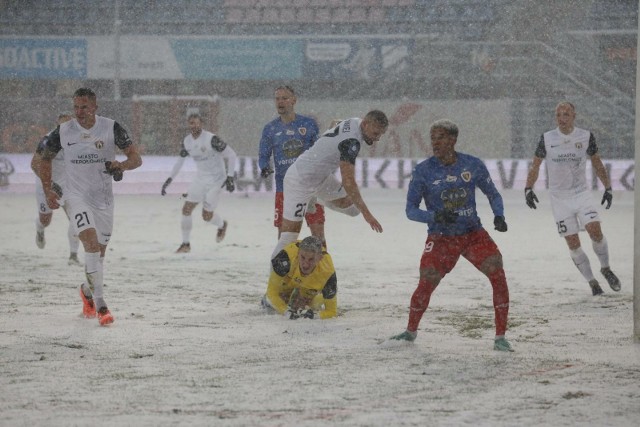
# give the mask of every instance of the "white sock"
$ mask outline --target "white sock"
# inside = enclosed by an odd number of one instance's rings
[[[608,243],[604,235],[600,242],[592,241],[592,245],[593,249],[599,260],[602,268],[609,268],[609,256]]]
[[[78,254],[79,244],[79,240],[78,236],[73,233],[75,233],[74,229],[71,224],[69,224],[68,231],[68,238],[70,250],[71,254],[72,253]]]
[[[573,261],[576,266],[585,279],[589,282],[589,281],[594,280],[594,276],[591,269],[589,260],[586,254],[581,247],[574,250],[570,250],[570,254]]]
[[[295,241],[298,237],[299,233],[297,232],[282,232],[279,239],[277,244],[271,256],[271,260],[285,247],[289,244]]]
[[[38,232],[43,232],[45,228],[43,224],[41,222],[39,217],[37,217],[35,221],[36,228]]]
[[[217,228],[219,229],[223,227],[224,220],[223,219],[219,214],[215,213],[214,214],[210,221],[208,221],[209,223],[213,225]]]
[[[93,297],[96,308],[107,307],[103,297],[103,268],[100,256],[100,252],[90,253],[85,253],[85,268],[87,279],[93,290]]]
[[[181,222],[181,226],[183,243],[189,243],[190,241],[190,235],[192,228],[192,217],[191,215],[185,216],[187,215],[182,215]]]

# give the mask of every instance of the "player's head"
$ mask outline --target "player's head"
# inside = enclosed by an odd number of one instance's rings
[[[297,100],[295,92],[292,87],[287,85],[283,85],[276,88],[275,93],[275,103],[277,111],[280,116],[286,116],[290,115],[294,113],[294,107]]]
[[[379,140],[386,131],[389,123],[386,114],[379,110],[373,110],[368,112],[362,121],[361,125],[361,129],[364,141],[369,145],[370,145]]]
[[[453,122],[447,119],[443,119],[433,122],[430,128],[430,135],[433,152],[435,157],[446,162],[452,156],[455,151],[454,147],[458,136],[459,130],[457,125]]]
[[[91,128],[95,122],[95,114],[98,108],[96,95],[91,88],[80,88],[75,91],[73,96],[74,112],[78,123],[85,128]]]
[[[202,120],[200,114],[196,113],[193,113],[189,114],[187,119],[189,128],[192,135],[192,136],[197,138],[200,134],[202,130]]]
[[[322,241],[318,237],[312,236],[308,236],[299,243],[298,261],[302,274],[307,275],[313,272],[318,262],[322,259],[323,253]]]
[[[73,114],[71,112],[65,111],[59,113],[56,121],[58,125],[59,125],[72,119],[73,118]]]
[[[569,134],[573,131],[575,118],[576,117],[575,106],[571,102],[563,101],[558,103],[555,110],[555,115],[556,121],[561,132],[565,134]]]

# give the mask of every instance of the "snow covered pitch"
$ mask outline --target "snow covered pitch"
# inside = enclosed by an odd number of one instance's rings
[[[633,193],[616,191],[612,208],[602,212],[603,228],[609,242],[612,267],[624,284],[620,293],[613,293],[598,274],[605,296],[592,297],[589,287],[573,265],[563,240],[557,237],[546,192],[537,191],[541,202],[536,212],[525,207],[522,190],[504,191],[508,233],[496,233],[485,197],[478,195],[483,222],[502,250],[511,298],[509,339],[516,353],[503,354],[492,350],[494,330],[489,281],[463,258],[435,292],[414,343],[391,343],[385,340],[406,327],[409,299],[417,283],[418,264],[427,228],[404,217],[404,190],[364,190],[365,199],[385,230],[376,235],[361,217],[352,218],[329,211],[326,225],[329,248],[337,268],[340,316],[332,320],[290,320],[263,314],[259,307],[277,234],[272,224],[273,194],[225,194],[218,209],[230,222],[225,241],[215,243],[216,229],[203,223],[196,209],[190,254],[173,254],[181,241],[179,216],[182,203],[176,196],[117,195],[114,232],[105,263],[105,297],[116,320],[112,326],[100,327],[96,319],[82,319],[78,291],[83,268],[67,265],[66,217],[58,210],[46,232],[47,247],[40,251],[35,244],[35,201],[32,194],[0,194],[0,425],[133,425],[300,426],[336,425],[345,426],[521,426],[552,425],[635,426],[640,418],[640,345],[632,340]],[[585,233],[580,235],[595,272],[600,267]]]

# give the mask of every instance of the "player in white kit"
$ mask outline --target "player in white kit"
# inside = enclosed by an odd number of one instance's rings
[[[114,205],[112,179],[120,180],[124,171],[135,169],[143,163],[136,146],[132,142],[125,129],[112,119],[96,115],[97,105],[95,92],[88,88],[82,88],[75,91],[73,98],[74,112],[76,118],[62,124],[48,135],[39,152],[42,158],[38,166],[38,175],[41,179],[49,207],[56,210],[59,206],[59,197],[53,189],[52,174],[52,159],[62,150],[64,154],[65,188],[65,201],[71,222],[84,247],[86,282],[81,285],[80,294],[83,304],[83,315],[88,318],[97,317],[101,326],[113,323],[114,319],[108,308],[103,296],[103,267],[106,248],[112,234]],[[127,158],[122,162],[115,160],[116,148],[120,148]]]
[[[355,177],[355,163],[362,144],[373,145],[387,131],[388,119],[382,111],[372,110],[363,119],[353,118],[341,121],[336,127],[325,132],[307,151],[303,152],[289,168],[285,174],[283,191],[284,195],[283,219],[280,238],[272,254],[272,259],[287,245],[297,240],[309,202],[318,199],[328,208],[351,216],[361,214],[374,231],[383,232],[382,227],[369,210],[360,193]],[[334,173],[339,168],[341,181],[335,178]]]
[[[192,212],[199,202],[203,202],[202,218],[206,222],[213,225],[217,228],[216,242],[220,242],[225,238],[228,222],[221,217],[215,210],[219,203],[221,192],[224,186],[229,193],[235,190],[234,178],[236,171],[237,156],[234,150],[218,136],[202,128],[202,120],[198,113],[189,114],[188,123],[191,133],[184,138],[178,160],[174,166],[170,176],[162,186],[161,194],[164,196],[168,187],[181,169],[187,156],[191,156],[195,162],[197,170],[196,176],[190,185],[182,211],[181,224],[183,242],[175,253],[190,253],[190,236],[192,228]],[[228,165],[225,172],[225,158]]]
[[[45,232],[45,228],[49,226],[52,220],[53,212],[48,206],[40,178],[36,176],[36,190],[35,190],[38,213],[35,221],[36,227],[36,244],[38,248],[42,249],[46,246]],[[59,152],[57,156],[52,161],[52,177],[54,188],[62,195],[60,204],[63,208],[68,219],[65,205],[63,201],[64,195],[64,164],[63,153]],[[70,255],[68,261],[68,265],[81,265],[77,255],[79,246],[79,240],[70,222],[67,231],[70,250]],[[57,126],[72,119],[72,114],[67,112],[63,112],[58,115],[57,122]],[[31,167],[35,174],[38,169],[38,164],[41,158],[40,154],[36,151],[31,162]],[[42,144],[46,139],[46,136],[40,143]]]
[[[597,206],[593,203],[586,177],[586,160],[591,159],[593,169],[605,188],[601,203],[609,209],[612,202],[612,190],[610,180],[605,167],[598,153],[598,149],[594,135],[589,131],[575,127],[575,106],[568,102],[561,102],[556,106],[555,116],[558,127],[543,134],[538,144],[527,178],[525,190],[526,204],[534,210],[538,200],[532,188],[537,180],[542,161],[546,159],[550,200],[559,235],[566,240],[572,260],[590,286],[594,296],[604,293],[592,271],[589,260],[580,243],[579,231],[585,228],[591,240],[593,249],[599,260],[602,274],[613,291],[621,290],[621,283],[610,267],[608,244],[601,228]]]

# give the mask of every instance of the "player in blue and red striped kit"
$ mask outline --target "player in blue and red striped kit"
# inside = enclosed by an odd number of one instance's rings
[[[411,299],[408,325],[406,331],[391,338],[397,340],[415,341],[419,323],[429,304],[431,295],[445,275],[452,270],[461,255],[488,277],[492,286],[496,333],[493,349],[501,351],[513,351],[505,337],[509,306],[509,294],[500,251],[483,226],[477,213],[475,195],[477,187],[487,196],[494,215],[494,224],[496,231],[507,232],[502,198],[497,190],[483,162],[478,158],[454,151],[458,133],[458,125],[448,120],[439,120],[432,124],[430,132],[434,155],[416,166],[413,172],[407,195],[406,214],[409,219],[428,224],[429,231],[420,263],[420,279]],[[419,209],[423,199],[427,210]]]
[[[279,229],[278,238],[280,237],[280,228],[282,223],[283,205],[283,181],[285,174],[288,169],[302,153],[311,147],[319,137],[319,129],[317,123],[313,118],[295,113],[294,107],[297,100],[294,89],[289,86],[280,86],[275,91],[275,101],[278,117],[265,125],[260,142],[258,162],[262,178],[267,178],[273,171],[270,166],[271,156],[274,160],[276,189],[275,202],[274,225]],[[314,213],[307,212],[305,218],[313,236],[320,238],[325,246],[324,226],[325,218],[323,206],[316,203]]]

